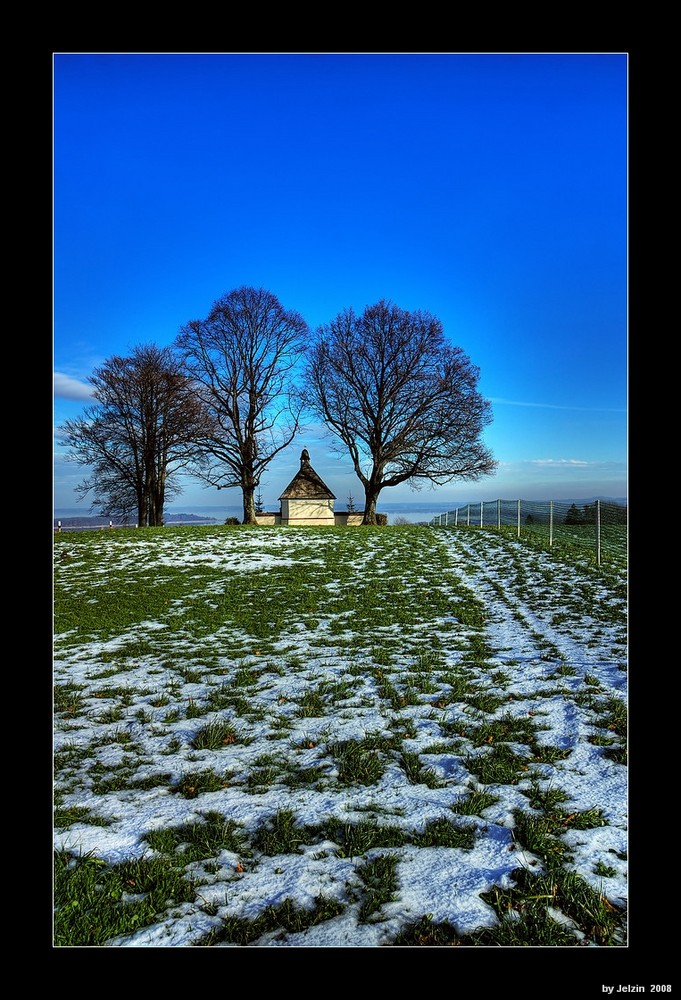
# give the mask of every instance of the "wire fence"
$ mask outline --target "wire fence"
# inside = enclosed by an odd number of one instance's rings
[[[600,500],[583,504],[567,501],[498,500],[468,504],[435,516],[429,523],[432,527],[469,527],[488,528],[514,533],[518,538],[525,537],[549,548],[562,547],[586,549],[593,554],[598,565],[607,560],[613,562],[627,559],[627,505]]]

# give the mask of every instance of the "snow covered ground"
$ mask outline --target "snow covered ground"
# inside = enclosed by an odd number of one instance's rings
[[[337,903],[338,913],[296,934],[276,929],[253,942],[266,947],[374,947],[392,943],[401,930],[427,915],[465,935],[496,926],[498,918],[482,893],[512,887],[517,870],[541,871],[541,862],[514,835],[517,811],[533,814],[530,791],[561,790],[565,813],[599,812],[599,825],[563,832],[570,867],[619,910],[627,904],[627,774],[625,765],[607,751],[614,744],[604,705],[626,704],[626,596],[594,571],[561,564],[548,553],[534,552],[490,531],[392,529],[392,556],[386,555],[389,531],[377,532],[360,547],[346,532],[289,530],[163,532],[151,542],[129,535],[99,541],[95,560],[89,543],[66,536],[55,539],[56,590],[82,603],[87,622],[55,635],[54,681],[58,693],[73,692],[74,706],[56,698],[55,779],[61,809],[80,809],[79,818],[55,828],[55,849],[116,862],[153,855],[153,834],[188,826],[216,813],[236,824],[248,840],[285,812],[302,832],[300,844],[279,854],[225,850],[188,866],[199,887],[194,901],[169,906],[155,923],[106,943],[126,948],[198,945],[232,916],[250,920],[285,901],[310,910],[320,898]],[[305,570],[311,608],[298,590],[299,616],[273,617],[269,632],[220,616],[226,581],[243,581],[244,602],[253,587],[278,584],[282,602],[286,580],[298,567]],[[113,629],[106,622],[127,573],[147,578],[149,592],[180,568],[185,590],[155,617],[145,603]],[[513,781],[481,780],[499,738],[478,739],[485,725],[506,719],[518,726],[506,746],[528,763]],[[368,823],[406,834],[399,846],[373,846],[355,857],[330,837],[311,836],[336,821],[346,828]],[[368,918],[358,916],[366,888],[362,866],[385,855],[396,856],[397,891]],[[368,575],[395,599],[400,615],[380,614],[374,624],[348,597],[365,586]],[[472,832],[472,846],[424,846],[418,835],[443,818]],[[364,783],[343,778],[342,751],[350,747],[377,763],[375,778]],[[197,735],[228,720],[235,734],[213,749]],[[342,559],[342,579],[326,575],[338,545],[352,545]],[[484,792],[490,801],[477,815],[457,808]],[[410,560],[396,575],[402,538]],[[208,628],[203,617],[212,607],[221,624]],[[423,590],[429,591],[433,613],[423,612]],[[217,779],[203,791],[200,782],[210,772]]]

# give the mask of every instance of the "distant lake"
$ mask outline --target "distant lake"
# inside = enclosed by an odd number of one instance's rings
[[[379,499],[377,511],[388,515],[388,524],[394,524],[397,517],[406,519],[410,523],[429,522],[437,515],[467,506],[468,501],[394,502],[383,502]],[[235,517],[242,521],[243,509],[241,504],[217,505],[195,505],[178,501],[166,507],[165,511],[167,522],[169,515],[192,515],[191,524],[209,523],[224,524],[227,517]],[[54,508],[54,520],[74,517],[89,517],[91,513],[87,504],[79,507]],[[334,509],[342,511],[347,509],[346,503],[337,501]],[[280,506],[277,503],[264,507],[265,511],[278,511]],[[626,505],[626,498],[610,498],[610,501]],[[472,511],[479,510],[480,501],[471,502]],[[590,502],[593,498],[574,500],[578,505]],[[356,499],[355,504],[358,511],[362,509],[361,501]],[[183,523],[179,517],[169,523]],[[572,503],[572,499],[559,501],[563,503]],[[540,503],[546,501],[534,501]]]
[[[388,514],[388,523],[393,523],[396,517],[406,518],[410,523],[429,521],[436,515],[461,505],[465,502],[382,502],[378,499],[377,512]],[[227,517],[236,517],[242,520],[244,510],[240,504],[222,505],[203,505],[183,504],[179,501],[167,506],[165,510],[166,516],[186,514],[205,519],[207,523],[224,523]],[[87,505],[76,507],[54,508],[54,519],[91,516],[91,511]],[[339,511],[346,509],[346,503],[337,503],[334,508]],[[278,504],[270,506],[265,505],[265,510],[278,510]],[[362,509],[361,501],[356,501],[357,511]]]
[[[389,524],[397,517],[404,517],[411,523],[430,520],[437,514],[453,508],[442,502],[437,503],[383,502],[379,501],[376,511],[388,514]],[[166,514],[186,513],[204,517],[211,517],[222,523],[227,517],[234,516],[242,518],[243,514],[243,509],[241,505],[214,506],[208,505],[204,506],[184,505],[176,503],[166,508]],[[334,509],[340,511],[348,509],[346,504],[336,502]],[[265,504],[265,510],[279,511],[279,504],[269,506]],[[363,503],[355,501],[355,505],[358,511],[363,509]]]

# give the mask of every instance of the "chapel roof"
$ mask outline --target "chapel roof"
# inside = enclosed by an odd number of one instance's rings
[[[304,499],[337,499],[311,466],[307,449],[303,449],[301,456],[301,464],[299,470],[279,498],[279,500]]]

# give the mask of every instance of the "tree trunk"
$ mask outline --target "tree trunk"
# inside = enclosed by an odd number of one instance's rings
[[[257,524],[254,498],[255,488],[244,486],[243,489],[243,524]]]
[[[153,526],[163,526],[164,522],[165,490],[165,476],[161,473],[157,475],[153,484],[151,496],[152,497],[153,517]]]
[[[163,517],[164,502],[163,489],[162,485],[157,485],[152,494],[151,503],[150,522],[150,526],[162,526],[164,522]]]
[[[364,515],[362,523],[364,525],[376,525],[376,508],[379,492],[368,487],[365,490],[365,502]]]

